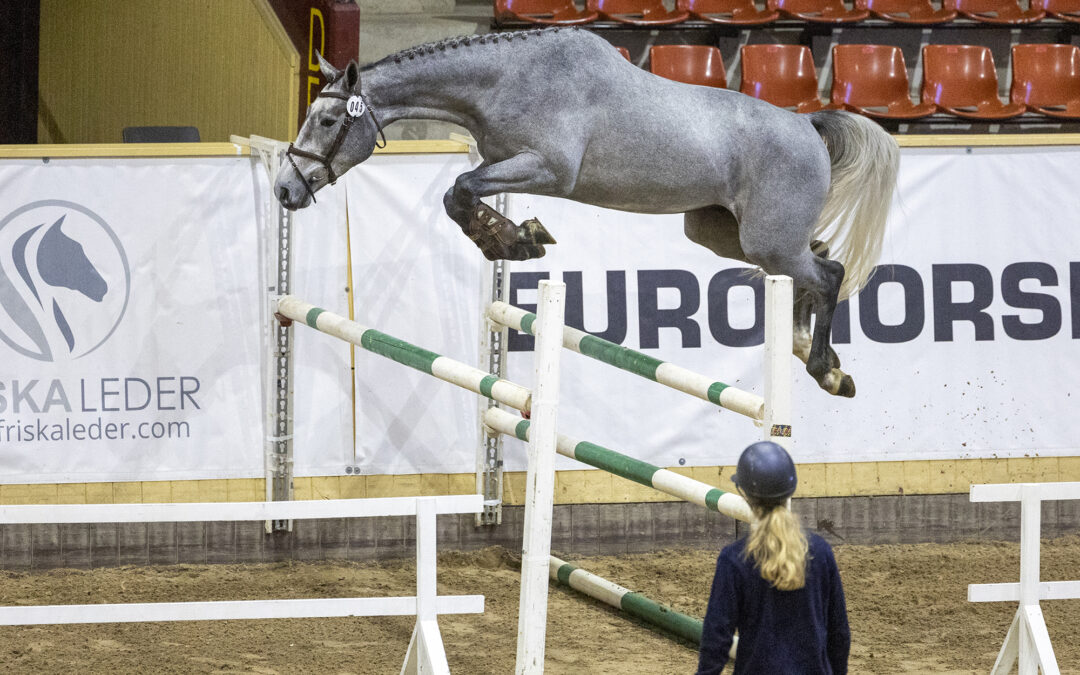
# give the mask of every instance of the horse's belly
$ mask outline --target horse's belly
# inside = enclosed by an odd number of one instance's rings
[[[605,176],[580,176],[573,190],[567,197],[572,200],[601,207],[647,214],[664,214],[681,213],[716,204],[727,205],[718,192],[716,184],[704,184],[699,181],[682,182],[659,180],[664,175],[640,176],[627,180],[625,175],[615,175],[619,169],[614,167],[612,172]]]

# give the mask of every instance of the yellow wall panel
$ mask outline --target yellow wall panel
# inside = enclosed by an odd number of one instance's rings
[[[944,460],[903,462],[876,462],[798,465],[799,479],[798,497],[825,497],[902,494],[966,494],[971,484],[1030,482],[1080,481],[1080,457],[1040,458]],[[0,485],[0,504],[262,501],[265,497],[265,481],[260,479]],[[294,499],[324,499],[455,494],[472,494],[475,489],[475,475],[467,473],[312,477],[294,478]],[[617,503],[671,501],[676,498],[600,470],[574,470],[556,472],[555,503]],[[734,467],[671,467],[672,471],[733,492],[729,478]],[[523,505],[526,472],[507,472],[504,476],[504,504]]]
[[[265,0],[40,0],[39,141],[43,143],[107,143],[120,141],[123,126],[191,125],[199,128],[202,140],[227,141],[230,134],[259,135],[291,140],[295,135],[299,56]]]
[[[140,503],[143,501],[142,496],[142,483],[137,481],[130,482],[113,482],[113,493],[114,503],[120,504],[129,503]]]

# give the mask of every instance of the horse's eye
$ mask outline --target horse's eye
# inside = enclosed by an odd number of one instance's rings
[[[319,122],[322,126],[327,127],[333,126],[336,122],[336,120],[331,118],[326,118],[328,119],[323,119]]]

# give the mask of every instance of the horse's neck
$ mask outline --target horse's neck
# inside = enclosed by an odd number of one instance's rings
[[[419,56],[414,59],[403,58],[400,64],[392,61],[378,65],[362,73],[362,86],[380,122],[384,126],[400,119],[424,119],[448,122],[467,128],[475,136],[482,124],[483,112],[480,99],[483,91],[497,80],[499,73],[497,65],[489,59],[477,58],[466,52],[469,47],[460,47],[461,53],[441,53]]]

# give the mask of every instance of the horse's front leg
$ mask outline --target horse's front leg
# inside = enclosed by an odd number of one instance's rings
[[[503,161],[479,167],[458,177],[454,185],[444,196],[444,205],[447,213],[477,245],[489,260],[503,259],[522,260],[542,257],[545,253],[544,245],[557,242],[535,218],[517,225],[481,200],[485,197],[502,192],[545,194],[556,194],[556,188],[560,182],[558,176],[546,166],[543,160],[531,153],[523,153]]]

